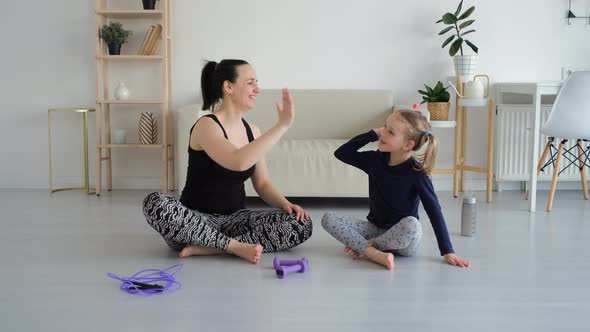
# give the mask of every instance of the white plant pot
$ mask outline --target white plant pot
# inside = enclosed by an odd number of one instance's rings
[[[462,81],[470,81],[476,73],[478,65],[478,55],[457,55],[453,57],[456,76],[461,78]]]
[[[125,129],[116,129],[114,132],[114,143],[117,144],[125,144],[126,142],[127,130]]]

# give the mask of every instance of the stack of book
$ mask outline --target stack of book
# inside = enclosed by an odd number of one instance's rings
[[[138,53],[140,55],[154,55],[161,41],[162,26],[159,24],[151,25],[148,30],[140,49]]]

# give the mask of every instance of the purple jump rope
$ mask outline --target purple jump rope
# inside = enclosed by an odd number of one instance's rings
[[[146,269],[138,272],[130,277],[120,277],[111,273],[107,273],[107,276],[121,281],[122,283],[120,289],[131,294],[140,294],[145,296],[149,296],[160,293],[179,290],[182,286],[179,282],[175,280],[174,276],[183,266],[183,264],[177,264],[163,270],[153,269]],[[156,282],[166,283],[164,285],[160,284],[153,284]]]

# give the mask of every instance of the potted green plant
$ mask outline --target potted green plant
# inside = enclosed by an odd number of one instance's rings
[[[464,37],[476,31],[471,25],[476,21],[473,19],[467,19],[474,13],[475,5],[462,12],[463,0],[461,0],[457,8],[454,13],[445,13],[435,24],[442,23],[448,26],[441,30],[437,35],[443,35],[449,32],[453,33],[443,42],[442,47],[443,48],[450,44],[449,50],[449,54],[453,59],[457,76],[469,77],[474,75],[477,67],[478,54],[478,47]],[[464,42],[475,54],[470,55],[464,54]]]
[[[427,103],[427,108],[430,114],[430,119],[437,121],[447,121],[450,108],[450,95],[447,90],[450,86],[444,87],[441,81],[438,81],[434,87],[432,88],[425,84],[426,90],[418,90],[419,93],[423,95],[421,104]]]
[[[132,31],[124,29],[121,23],[117,22],[110,22],[109,25],[103,25],[99,32],[99,37],[104,40],[108,47],[110,55],[120,55],[121,45],[127,42],[128,38],[132,33]]]

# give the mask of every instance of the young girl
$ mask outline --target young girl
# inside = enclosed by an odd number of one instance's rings
[[[323,215],[322,224],[323,228],[346,246],[344,250],[355,259],[364,256],[390,269],[394,268],[394,254],[405,256],[412,256],[416,254],[422,235],[422,229],[418,217],[419,200],[421,201],[433,227],[441,254],[447,263],[461,267],[469,267],[469,262],[455,255],[437,197],[429,176],[433,168],[436,155],[437,141],[430,131],[431,127],[426,118],[418,111],[400,110],[392,113],[387,119],[384,127],[374,129],[353,138],[335,151],[335,156],[340,160],[364,171],[369,177],[369,190],[370,210],[366,221],[344,216],[338,216],[330,212]],[[358,150],[370,142],[379,141],[378,151],[359,152]],[[427,143],[425,154],[417,156],[413,153],[419,149]]]

